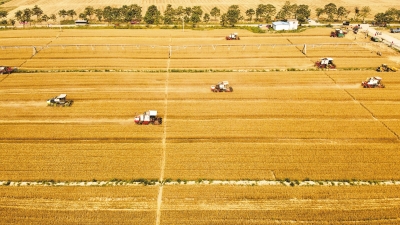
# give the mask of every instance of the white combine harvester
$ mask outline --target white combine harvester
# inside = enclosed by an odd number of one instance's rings
[[[143,125],[153,124],[154,125],[161,125],[162,123],[162,118],[157,116],[157,111],[155,110],[150,110],[143,113],[144,114],[136,115],[134,120],[136,124]]]
[[[240,36],[239,38],[238,33],[233,33],[231,34],[227,36],[226,35],[226,40],[240,40]]]
[[[66,100],[66,98],[67,94],[60,94],[60,95],[53,98],[47,100],[47,105],[50,106],[71,106],[73,104],[73,100]]]
[[[334,69],[336,68],[336,66],[333,62],[333,58],[325,57],[327,58],[321,58],[320,60],[315,62],[315,66],[319,68]]]
[[[220,82],[216,85],[212,85],[211,87],[211,91],[216,92],[232,92],[233,90],[233,88],[229,86],[229,82],[227,81],[223,81],[221,82]]]
[[[385,85],[381,83],[382,78],[380,77],[369,77],[371,78],[367,78],[364,82],[363,80],[361,84],[363,87],[364,88],[385,88]]]

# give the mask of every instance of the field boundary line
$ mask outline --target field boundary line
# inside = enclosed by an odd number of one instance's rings
[[[374,120],[378,121],[390,132],[399,140],[400,140],[400,136],[394,131],[386,124],[382,121],[375,117],[375,116],[371,110],[367,108],[364,104],[359,101],[350,93],[345,89],[343,89],[353,100],[355,102],[361,106],[363,108],[371,115]]]
[[[346,179],[338,180],[314,180],[308,179],[300,181],[300,180],[279,179],[275,180],[204,180],[200,180],[170,181],[158,181],[153,183],[149,183],[145,181],[138,181],[132,182],[119,180],[113,181],[56,181],[52,180],[44,181],[0,181],[0,187],[6,187],[36,186],[51,187],[57,186],[86,187],[119,186],[148,186],[152,187],[157,186],[161,187],[168,186],[174,186],[178,185],[187,186],[202,185],[200,186],[214,185],[219,186],[223,185],[230,186],[234,185],[243,186],[364,186],[371,185],[394,186],[400,186],[400,180],[350,180]],[[161,193],[159,192],[158,198],[162,197],[162,193],[163,189],[160,189]]]
[[[156,224],[156,225],[160,225],[161,221],[161,211],[162,199],[164,179],[164,173],[166,161],[166,150],[167,128],[167,123],[168,101],[168,92],[169,76],[169,72],[171,53],[171,48],[169,48],[167,63],[166,73],[165,84],[165,93],[163,123],[163,127],[162,148],[161,160],[160,177],[160,183],[157,200]]]

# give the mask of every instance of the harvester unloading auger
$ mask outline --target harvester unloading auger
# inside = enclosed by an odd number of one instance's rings
[[[162,118],[157,116],[157,111],[155,110],[148,110],[142,114],[138,115],[135,116],[134,120],[136,124],[143,125],[153,124],[154,125],[161,125],[162,123]]]
[[[67,106],[67,107],[72,105],[74,101],[72,100],[66,100],[66,94],[60,94],[60,95],[53,98],[47,100],[47,105],[50,106],[63,106],[61,107]]]

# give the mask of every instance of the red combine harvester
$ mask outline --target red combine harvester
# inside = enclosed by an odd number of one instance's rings
[[[150,110],[143,113],[144,114],[136,115],[134,120],[136,124],[143,125],[153,124],[154,125],[161,125],[162,123],[162,118],[157,116],[157,111],[155,110]]]
[[[321,58],[321,60],[316,62],[315,61],[315,66],[319,68],[334,69],[336,68],[336,66],[333,62],[333,59],[331,58]]]
[[[0,66],[0,74],[6,74],[4,73],[10,74],[16,69],[11,67],[5,66]]]
[[[227,81],[223,81],[221,82],[220,82],[216,85],[212,85],[211,87],[211,91],[214,92],[232,92],[233,90],[233,88],[229,86],[229,82]]]
[[[361,84],[363,87],[364,88],[385,88],[385,85],[381,83],[382,78],[380,77],[369,77],[371,78],[367,78],[364,82],[363,80]]]

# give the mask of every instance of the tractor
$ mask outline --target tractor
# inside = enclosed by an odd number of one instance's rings
[[[66,94],[60,94],[60,95],[53,98],[47,100],[47,105],[50,106],[60,106],[64,107],[66,106],[68,107],[72,105],[73,104],[73,100],[66,100]]]
[[[141,125],[150,125],[148,124],[157,125],[161,125],[162,123],[162,118],[157,116],[157,111],[155,110],[148,110],[142,114],[138,115],[135,116],[134,120],[136,124]]]
[[[16,70],[16,68],[14,68],[6,66],[0,66],[0,74],[6,74],[4,73],[10,74]]]
[[[337,66],[333,63],[333,59],[331,58],[321,58],[321,60],[316,62],[315,61],[315,66],[319,68],[335,69],[336,67]]]
[[[218,84],[214,85],[211,86],[211,91],[214,92],[233,92],[233,88],[229,86],[229,82],[227,81],[224,81],[220,82]]]
[[[367,78],[364,82],[363,80],[361,84],[363,87],[364,88],[385,88],[385,85],[381,83],[382,78],[380,77],[369,77],[371,78]]]
[[[382,64],[381,66],[377,67],[376,71],[379,72],[396,72],[398,69],[395,67],[388,66],[387,64]]]
[[[238,33],[233,33],[228,36],[226,36],[226,40],[240,40],[240,36],[239,38]]]

